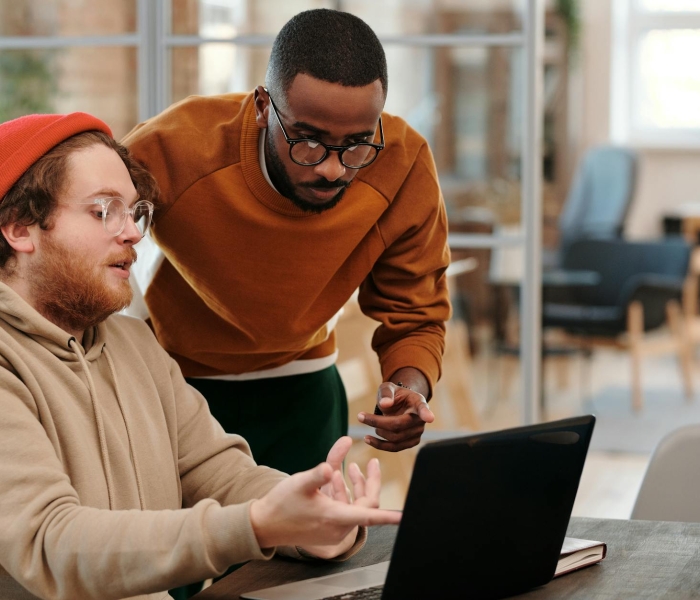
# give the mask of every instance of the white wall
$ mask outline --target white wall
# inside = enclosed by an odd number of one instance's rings
[[[700,150],[665,150],[638,148],[640,154],[639,173],[636,196],[626,223],[626,235],[631,238],[648,238],[660,235],[662,216],[677,205],[691,201],[700,202]],[[573,78],[581,81],[572,86],[581,93],[582,106],[573,113],[580,116],[581,124],[573,127],[578,139],[574,140],[579,158],[588,147],[609,142],[610,120],[611,5],[611,0],[582,0],[581,5],[583,28],[581,43],[580,73]]]

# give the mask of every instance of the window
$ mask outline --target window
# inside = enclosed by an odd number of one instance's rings
[[[0,122],[33,112],[65,112],[80,110],[92,113],[108,122],[117,137],[124,135],[139,121],[137,65],[138,61],[137,0],[116,0],[107,4],[72,0],[17,0],[0,3]]]
[[[696,0],[616,0],[614,4],[613,29],[612,108],[611,128],[613,140],[620,143],[664,147],[700,147],[700,60],[700,3]]]

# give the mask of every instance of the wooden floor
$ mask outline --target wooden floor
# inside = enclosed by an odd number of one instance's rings
[[[649,455],[601,452],[589,452],[573,513],[577,516],[628,519],[649,459]],[[586,396],[609,385],[629,385],[629,360],[625,353],[614,350],[598,350],[589,364],[576,357],[548,360],[545,369],[547,420],[567,417],[581,412],[581,404]],[[512,357],[500,357],[488,352],[483,352],[472,358],[472,383],[476,411],[482,430],[494,430],[518,425],[520,421],[519,361]],[[353,448],[349,458],[362,464],[371,456],[378,456],[382,464],[384,479],[382,506],[389,508],[402,508],[415,452],[408,451],[395,455],[374,452],[359,440]],[[659,381],[678,378],[676,373],[669,373],[669,360],[645,359],[644,382],[650,386]],[[358,373],[354,372],[349,383],[351,388],[358,385]],[[350,414],[350,425],[356,424],[355,415]],[[436,397],[434,401],[436,407],[442,398]]]
[[[643,455],[619,453],[590,452],[587,459],[573,511],[574,516],[627,519],[629,517],[647,465],[649,456]]]

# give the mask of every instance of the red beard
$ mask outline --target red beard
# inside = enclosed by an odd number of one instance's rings
[[[46,235],[42,243],[42,261],[34,266],[30,274],[31,294],[37,310],[50,321],[69,331],[84,331],[102,322],[109,316],[125,308],[130,304],[133,294],[128,279],[108,285],[108,265],[126,261],[136,262],[136,252],[132,247],[128,247],[112,256],[102,265],[91,264],[91,257],[83,252],[77,252],[53,241],[50,235]]]

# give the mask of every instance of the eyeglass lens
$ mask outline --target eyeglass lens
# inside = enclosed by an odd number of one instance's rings
[[[325,157],[327,150],[323,145],[314,140],[310,140],[295,143],[291,148],[291,157],[297,162],[303,164],[316,164]],[[360,167],[370,163],[374,160],[378,152],[376,148],[368,145],[358,145],[346,148],[341,154],[341,161],[345,166],[352,167]]]
[[[104,207],[104,223],[106,231],[113,235],[118,235],[122,232],[125,225],[128,213],[132,213],[133,220],[142,236],[146,234],[149,228],[151,220],[151,214],[149,205],[145,202],[137,202],[131,210],[127,208],[123,200],[115,198],[109,201]]]

